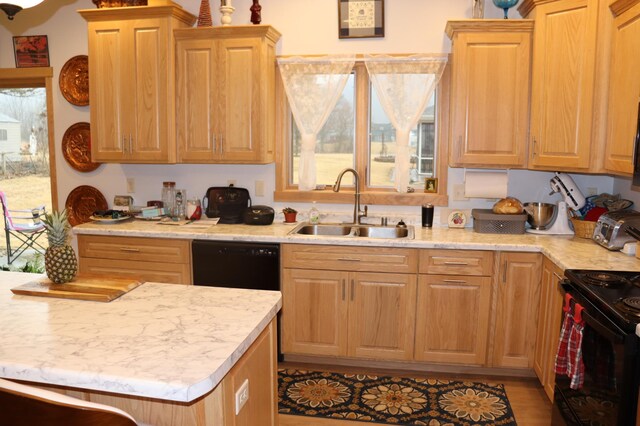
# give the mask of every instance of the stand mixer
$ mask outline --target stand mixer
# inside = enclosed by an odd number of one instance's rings
[[[559,193],[563,196],[564,200],[557,203],[555,219],[552,225],[546,229],[542,230],[534,229],[527,229],[527,232],[537,234],[560,235],[573,235],[574,233],[569,224],[568,208],[574,210],[578,210],[584,206],[587,201],[573,180],[568,174],[556,172],[554,177],[550,181],[550,185],[552,190],[549,194]]]

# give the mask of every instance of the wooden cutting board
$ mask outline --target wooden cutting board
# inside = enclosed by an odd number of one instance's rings
[[[55,284],[46,277],[32,281],[11,289],[14,294],[85,300],[104,302],[109,302],[136,288],[144,282],[138,280],[126,278],[115,278],[106,276],[88,275],[78,275],[72,282],[63,284]]]

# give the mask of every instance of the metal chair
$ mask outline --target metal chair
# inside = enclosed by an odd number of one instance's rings
[[[129,414],[115,407],[86,401],[65,395],[31,386],[22,384],[0,378],[0,425],[25,426],[41,425],[54,426],[140,426]]]
[[[45,213],[45,206],[41,206],[27,210],[10,210],[5,196],[4,192],[0,191],[0,199],[3,211],[6,241],[7,257],[8,264],[10,264],[29,248],[33,249],[40,253],[44,253],[46,249],[36,240],[46,232],[43,224],[40,219]],[[11,248],[11,236],[17,238],[21,244],[16,248]]]

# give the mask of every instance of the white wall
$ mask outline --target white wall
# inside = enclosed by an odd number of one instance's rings
[[[337,33],[337,1],[330,0],[262,0],[262,23],[274,25],[283,35],[278,46],[278,54],[377,53],[450,52],[450,43],[443,31],[447,20],[471,17],[471,0],[386,0],[385,5],[385,38],[339,40]],[[61,95],[56,85],[54,96],[55,132],[59,199],[62,204],[71,190],[81,184],[92,185],[99,189],[111,203],[115,194],[126,194],[126,178],[134,178],[136,189],[133,195],[137,203],[159,198],[162,180],[175,180],[178,187],[186,188],[189,196],[203,196],[208,186],[225,185],[229,179],[237,179],[237,185],[247,187],[253,193],[256,179],[265,182],[265,197],[253,197],[254,204],[274,205],[277,210],[284,205],[274,203],[272,194],[275,187],[275,166],[185,165],[127,165],[109,164],[89,173],[79,173],[68,166],[62,156],[60,149],[62,135],[69,126],[80,121],[89,121],[89,107],[76,107],[69,104]],[[41,5],[20,12],[13,21],[8,21],[4,15],[0,17],[0,67],[11,68],[15,66],[11,36],[46,34],[49,40],[50,55],[56,83],[61,68],[68,59],[76,55],[87,53],[86,23],[75,10],[95,7],[90,0],[48,0]],[[550,173],[524,171],[509,171],[509,193],[525,201],[559,201],[559,196],[548,197]],[[600,192],[613,192],[613,179],[607,177],[573,175],[580,188],[597,187]],[[372,206],[369,213],[418,218],[419,207],[387,206]],[[251,0],[233,0],[236,11],[232,18],[234,24],[249,24]],[[467,202],[450,202],[450,208],[491,207],[492,201],[476,200]],[[449,193],[452,194],[452,186],[463,182],[464,170],[451,168],[449,175]],[[193,14],[198,15],[200,0],[177,0],[179,4]],[[502,18],[502,11],[494,7],[491,1],[486,1],[485,18]],[[320,205],[323,211],[337,211],[349,213],[351,205]],[[218,2],[211,0],[214,25],[219,23]],[[510,17],[520,18],[516,10],[510,10]],[[304,211],[310,206],[301,203],[298,207]],[[440,212],[436,210],[436,223]]]

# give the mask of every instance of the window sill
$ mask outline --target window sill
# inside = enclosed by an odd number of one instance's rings
[[[381,192],[368,191],[361,193],[361,204],[378,205],[399,205],[416,206],[430,203],[436,206],[448,206],[448,196],[445,194],[439,194],[419,192],[409,193],[402,193],[379,191]],[[342,190],[336,193],[330,189],[310,191],[300,191],[292,189],[291,190],[277,191],[274,192],[274,201],[283,202],[313,202],[313,201],[325,203],[348,204],[353,203],[354,195],[353,190]]]

